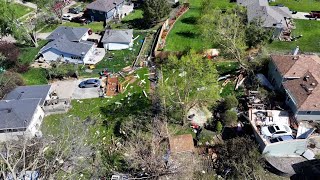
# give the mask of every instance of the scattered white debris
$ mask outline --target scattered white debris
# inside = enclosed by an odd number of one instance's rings
[[[138,75],[137,73],[134,77],[138,79],[140,79],[139,73]]]
[[[146,98],[147,97],[148,97],[146,92],[145,91],[144,89],[143,92]]]
[[[187,72],[185,71],[183,71],[183,72],[178,75],[178,76],[182,77],[186,76]]]
[[[117,102],[114,103],[117,105],[121,105],[123,103]]]

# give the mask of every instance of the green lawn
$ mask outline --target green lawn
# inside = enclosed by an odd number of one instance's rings
[[[306,52],[320,52],[320,22],[318,21],[306,20],[294,20],[295,24],[296,24],[296,28],[293,32],[294,37],[295,36],[302,35],[304,36],[302,37],[296,41],[292,42],[287,42],[275,41],[267,46],[272,51],[285,51],[287,52],[293,50],[296,46],[300,46],[301,51]]]
[[[126,22],[138,19],[142,19],[143,17],[143,11],[141,9],[138,9],[134,10],[134,12],[132,12],[128,15],[123,18],[122,21],[122,22]]]
[[[34,9],[28,7],[20,4],[14,3],[12,5],[15,10],[16,13],[18,18],[19,18],[30,12],[34,10]]]
[[[134,37],[137,37],[139,34],[139,38],[134,41],[133,49],[131,50],[125,49],[127,50],[109,51],[104,59],[97,64],[96,65],[96,71],[100,71],[105,68],[107,68],[111,71],[116,72],[120,71],[124,67],[132,65],[133,62],[136,58],[141,48],[142,44],[141,40],[143,40],[146,35],[146,33],[136,32],[134,32]],[[113,58],[112,59],[108,59],[109,56],[113,56]]]
[[[67,22],[62,24],[63,26],[78,27],[84,27],[89,28],[93,31],[95,32],[99,31],[103,31],[104,29],[103,22],[92,22],[88,24],[84,25],[83,25],[79,23],[71,22]]]
[[[175,24],[173,28],[170,32],[166,40],[166,44],[165,49],[167,51],[182,51],[191,48],[196,50],[200,50],[208,46],[207,45],[206,43],[202,41],[200,34],[199,29],[197,26],[197,21],[200,17],[200,14],[201,0],[190,0],[190,8],[188,12],[187,12],[181,17],[178,20]],[[216,0],[216,7],[218,7],[222,9],[234,6],[235,4],[230,3],[228,0]]]
[[[305,12],[316,11],[320,11],[320,1],[316,0],[276,0],[276,2],[273,2],[269,4],[272,5],[282,4],[288,7],[289,9],[297,11]]]
[[[36,48],[37,47],[20,47],[20,52],[19,61],[24,64],[29,64],[35,60],[35,58],[37,55],[39,51],[47,42],[48,41],[42,40],[40,41],[38,41],[38,45],[40,45]]]
[[[106,136],[110,139],[111,135],[113,135],[115,127],[120,119],[124,120],[130,115],[135,115],[144,111],[151,105],[149,99],[144,96],[142,90],[144,90],[148,93],[149,91],[150,83],[146,74],[148,74],[148,68],[143,68],[136,71],[140,78],[131,85],[129,85],[124,93],[119,95],[112,98],[103,98],[85,99],[80,101],[74,100],[72,102],[72,107],[67,114],[62,114],[52,115],[45,117],[45,118],[41,128],[42,128],[44,134],[46,135],[56,133],[55,128],[60,122],[65,117],[79,117],[82,121],[89,116],[97,121],[95,125],[89,127],[90,132],[95,133],[96,131],[100,131],[102,136]],[[143,79],[147,83],[139,87],[139,83]],[[89,138],[96,142],[102,141],[100,139],[91,139],[93,136]],[[119,102],[123,104],[120,105],[115,105],[115,102]],[[127,96],[130,92],[131,96]]]
[[[46,74],[45,69],[41,68],[32,68],[25,73],[21,74],[26,85],[36,85],[47,84],[48,82],[46,78]]]

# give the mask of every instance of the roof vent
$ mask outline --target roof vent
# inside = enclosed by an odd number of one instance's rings
[[[313,86],[315,86],[317,84],[313,82],[313,83],[310,84]]]
[[[299,52],[299,46],[297,46],[293,51],[293,56],[297,56],[297,55]]]
[[[310,76],[308,75],[304,77],[304,80],[307,81],[309,80]]]

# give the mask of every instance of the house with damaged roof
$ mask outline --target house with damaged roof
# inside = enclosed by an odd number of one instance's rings
[[[277,38],[281,35],[282,32],[287,30],[291,28],[290,21],[288,20],[292,18],[292,13],[291,13],[288,7],[273,6],[269,6],[268,0],[237,0],[237,4],[246,7],[247,11],[247,14],[248,22],[250,22],[254,20],[261,20],[262,26],[262,27],[266,28],[270,28],[274,29],[274,33],[272,37]]]
[[[97,49],[97,45],[93,42],[87,40],[89,36],[92,32],[89,28],[81,28],[61,26],[54,30],[46,39],[49,41],[45,46],[40,49],[39,54],[41,59],[47,62],[61,61],[62,62],[82,64],[95,64],[103,58],[99,58],[95,56],[99,51]]]
[[[18,139],[20,137],[32,138],[33,137],[41,137],[42,135],[40,128],[43,119],[45,115],[43,108],[45,106],[45,102],[50,99],[51,85],[41,85],[37,86],[20,86],[16,88],[6,95],[3,100],[0,100],[0,142],[14,139]]]
[[[316,55],[271,55],[271,61],[269,65],[269,78],[272,84],[279,90],[286,94],[286,103],[291,109],[297,121],[320,121],[320,70],[320,57]]]

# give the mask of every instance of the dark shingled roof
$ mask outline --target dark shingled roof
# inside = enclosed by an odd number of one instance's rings
[[[101,42],[106,43],[130,43],[132,40],[133,34],[133,30],[131,29],[125,30],[121,30],[107,29],[104,34],[103,38],[102,38]]]
[[[88,4],[86,8],[89,9],[105,12],[109,12],[110,10],[115,9],[116,5],[114,4],[119,4],[124,2],[124,0],[97,0],[95,1],[91,2],[93,3]]]
[[[8,129],[27,128],[30,123],[38,105],[40,103],[41,99],[25,99],[21,100],[4,100],[0,101],[0,129]]]
[[[57,28],[45,39],[53,41],[60,38],[60,37],[64,36],[70,41],[80,41],[83,36],[89,31],[89,28],[77,27],[71,27],[61,26]]]
[[[40,49],[39,53],[43,53],[45,51],[50,49],[51,48],[55,49],[61,52],[69,54],[78,56],[82,56],[86,54],[91,49],[94,44],[93,42],[88,41],[72,42],[68,40],[66,36],[61,36],[60,38],[50,42],[42,48]]]
[[[3,100],[15,100],[34,99],[40,99],[40,105],[42,106],[44,103],[45,99],[47,96],[51,87],[51,85],[37,85],[35,86],[19,86],[17,87],[5,96]]]

